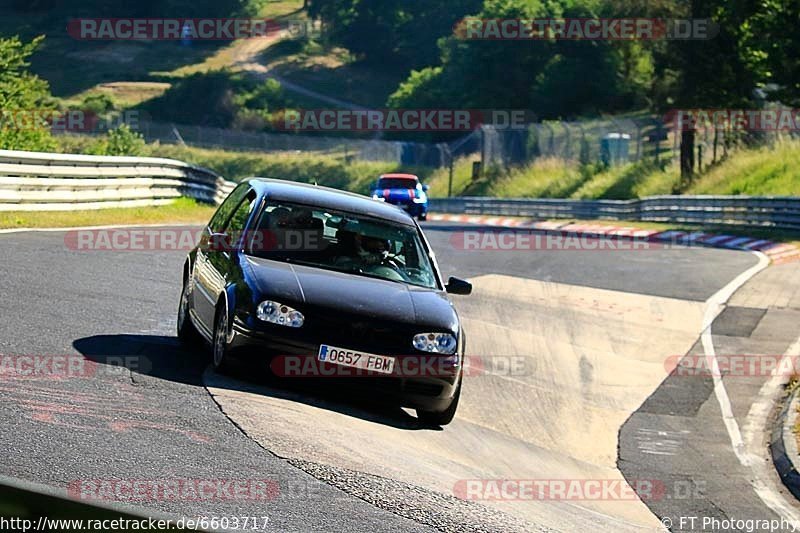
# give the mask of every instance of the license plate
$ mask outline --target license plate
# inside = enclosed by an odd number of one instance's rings
[[[326,345],[321,345],[318,354],[318,360],[344,366],[386,374],[392,374],[395,362],[395,357],[384,356],[366,353],[353,350]]]

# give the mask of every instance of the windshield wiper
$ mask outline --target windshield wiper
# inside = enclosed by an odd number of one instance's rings
[[[344,273],[357,275],[365,277],[407,285],[412,285],[427,288],[431,288],[426,285],[404,280],[398,280],[389,278],[366,271],[360,266],[352,266],[323,264],[305,261],[286,256],[287,257],[265,257],[268,259],[298,265]]]

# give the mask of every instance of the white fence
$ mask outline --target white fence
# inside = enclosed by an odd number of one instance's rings
[[[0,211],[42,211],[111,208],[166,204],[183,195],[211,203],[219,203],[230,191],[235,184],[226,181],[212,171],[175,160],[160,158],[76,155],[0,150]]]

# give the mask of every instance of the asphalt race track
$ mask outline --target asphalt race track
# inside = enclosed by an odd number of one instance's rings
[[[623,480],[667,475],[627,446],[652,422],[640,408],[654,403],[669,374],[664,360],[696,350],[708,299],[759,261],[753,253],[699,248],[623,251],[459,251],[454,234],[471,228],[431,223],[424,226],[445,274],[471,278],[476,289],[471,297],[453,297],[468,331],[468,353],[486,364],[467,377],[456,421],[442,429],[421,429],[410,412],[330,389],[310,390],[301,384],[276,382],[247,366],[227,377],[206,370],[205,354],[182,349],[173,333],[184,252],[80,252],[65,247],[64,231],[0,234],[6,252],[2,260],[0,354],[76,354],[97,363],[91,375],[65,379],[0,379],[0,444],[6,451],[0,474],[63,488],[79,480],[136,479],[255,479],[276,481],[281,490],[270,501],[231,499],[208,501],[153,499],[126,502],[136,507],[189,516],[268,516],[267,531],[497,530],[623,531],[656,530],[661,516],[684,512],[675,499],[663,507],[634,500],[502,500],[457,498],[466,480],[532,479]],[[743,508],[762,510],[757,497],[741,497]],[[707,384],[701,384],[700,405],[709,398]],[[695,463],[678,465],[682,471],[703,468]]]

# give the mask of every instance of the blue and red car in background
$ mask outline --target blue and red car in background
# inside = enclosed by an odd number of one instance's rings
[[[423,221],[427,219],[428,208],[427,185],[422,185],[416,175],[399,173],[382,174],[372,187],[372,198],[399,206],[411,215]]]

